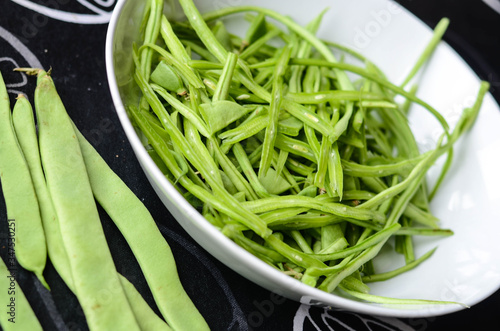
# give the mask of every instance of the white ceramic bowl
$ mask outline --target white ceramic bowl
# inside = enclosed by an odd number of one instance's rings
[[[454,229],[455,235],[447,238],[418,238],[415,255],[419,256],[433,247],[440,246],[435,254],[418,268],[388,281],[371,285],[372,293],[392,297],[458,301],[471,306],[489,296],[499,288],[500,280],[500,211],[500,176],[498,171],[500,143],[500,110],[491,95],[487,95],[475,128],[457,145],[454,165],[432,204],[433,211],[442,221],[442,227]],[[457,305],[384,306],[361,302],[312,288],[275,270],[228,239],[199,214],[174,188],[163,175],[147,153],[126,114],[125,105],[137,102],[137,92],[132,77],[131,43],[138,40],[138,33],[145,1],[119,0],[110,22],[106,48],[106,60],[110,89],[119,118],[133,149],[151,184],[170,212],[187,232],[206,250],[229,267],[245,277],[271,291],[300,302],[324,305],[368,314],[403,317],[426,317],[450,313],[464,308]],[[275,9],[305,24],[326,7],[330,7],[319,32],[320,36],[356,49],[366,55],[386,72],[391,80],[399,83],[411,67],[430,37],[431,30],[394,2],[383,0],[360,0],[356,1],[322,0],[309,1],[263,0],[246,1],[234,0],[204,1],[195,1],[201,12],[226,6],[249,4]],[[479,79],[447,44],[441,44],[426,69],[421,81],[418,95],[439,110],[454,125],[461,110],[473,101],[479,86]],[[414,107],[410,120],[420,146],[425,150],[435,141],[439,132],[437,123],[418,107]],[[376,265],[382,270],[388,270],[402,264],[401,257],[388,255]],[[170,17],[181,18],[182,11],[178,5],[166,14]],[[242,32],[241,19],[231,19],[229,25]],[[431,184],[440,168],[434,166],[429,176]]]

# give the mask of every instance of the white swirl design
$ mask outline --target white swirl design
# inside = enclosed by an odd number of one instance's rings
[[[112,12],[112,8],[116,1],[117,0],[96,0],[92,1],[86,0],[78,0],[76,1],[94,13],[89,14],[70,12],[65,11],[58,8],[53,8],[27,0],[10,0],[13,2],[51,18],[61,21],[80,24],[105,24],[109,22]],[[99,7],[100,6],[110,10],[104,10]],[[54,0],[56,5],[58,0]]]
[[[0,26],[0,39],[4,40],[18,53],[22,56],[27,63],[29,67],[36,68],[43,68],[43,67],[37,57],[17,38],[4,28]],[[26,85],[28,81],[26,75],[23,73],[19,73],[19,80],[16,82],[10,82],[5,84],[9,93],[15,94],[19,94],[24,93],[18,89]],[[10,67],[15,68],[19,67],[18,61],[11,57],[0,57],[0,63],[4,62],[8,62]]]
[[[331,331],[335,330],[356,331],[370,331],[374,329],[378,330],[397,331],[414,331],[414,328],[400,320],[395,318],[375,317],[357,314],[341,310],[324,308],[324,309],[306,304],[303,304],[299,306],[293,321],[293,331],[302,331],[305,325],[312,326],[317,331]],[[311,310],[312,306],[314,310],[314,314]],[[363,329],[358,328],[362,325]]]

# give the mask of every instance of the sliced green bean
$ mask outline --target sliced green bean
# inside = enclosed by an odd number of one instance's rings
[[[435,27],[433,35],[430,41],[427,45],[422,53],[403,82],[400,86],[404,88],[415,75],[419,70],[422,66],[428,59],[435,49],[441,40],[448,27],[450,22],[448,18],[442,18]]]
[[[434,304],[438,305],[443,304],[454,304],[462,306],[468,309],[468,306],[458,302],[448,301],[427,300],[419,299],[405,299],[391,298],[369,294],[359,292],[350,290],[340,285],[339,287],[345,292],[352,296],[357,298],[363,300],[370,302],[383,304],[388,305],[425,305]]]
[[[283,77],[286,71],[291,54],[291,48],[285,46],[279,59],[273,77],[272,97],[269,108],[269,122],[265,131],[262,153],[259,168],[259,177],[261,178],[265,176],[268,170],[271,165],[273,154],[275,141],[277,136],[279,115],[282,102],[283,86]]]
[[[369,209],[360,209],[337,203],[329,203],[321,202],[313,198],[305,196],[279,196],[275,197],[267,198],[254,201],[248,201],[243,204],[250,212],[260,213],[275,209],[287,207],[305,207],[348,218],[355,218],[361,220],[385,221],[385,217],[377,212]]]

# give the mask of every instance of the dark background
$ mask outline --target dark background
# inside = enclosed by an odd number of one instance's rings
[[[278,297],[243,278],[214,259],[189,237],[171,216],[153,191],[136,160],[118,121],[108,89],[104,60],[106,24],[82,25],[58,21],[39,14],[8,0],[0,0],[0,26],[9,31],[33,52],[46,69],[52,67],[54,81],[71,117],[112,168],[148,207],[176,256],[180,279],[213,330],[292,330],[295,313],[299,307],[298,303]],[[432,28],[444,16],[451,18],[451,24],[444,38],[469,64],[481,78],[490,81],[492,94],[500,102],[500,15],[481,1],[421,0],[422,1],[398,1]],[[86,330],[85,320],[77,301],[49,264],[46,270],[46,278],[51,286],[52,292],[46,291],[31,274],[20,270],[17,279],[46,330]],[[402,320],[410,330],[441,330],[455,327],[459,329],[498,329],[499,291],[485,301],[467,310],[441,317]],[[131,253],[117,229],[105,213],[101,210],[102,223],[118,270],[133,283],[154,308],[154,303],[148,288]],[[355,330],[396,330],[404,328],[396,326],[393,319],[382,320],[346,312],[328,311],[330,328],[344,331],[348,327]],[[88,9],[68,0],[37,1],[60,9],[89,13]],[[6,218],[4,201],[0,199],[0,253],[5,259],[6,249]],[[19,60],[18,66],[28,66],[21,59],[4,40],[0,39],[0,57],[11,56]],[[7,62],[0,62],[0,67],[6,83],[16,79]],[[21,89],[29,96],[33,96],[34,80],[30,79]],[[320,308],[311,308],[310,313],[315,321],[319,321],[324,310]],[[303,330],[316,330],[312,324],[305,324]],[[101,6],[101,10],[111,10]]]

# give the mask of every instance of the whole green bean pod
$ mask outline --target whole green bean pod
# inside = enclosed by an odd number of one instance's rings
[[[44,233],[37,198],[29,170],[16,137],[12,122],[9,98],[1,73],[0,74],[0,178],[7,211],[8,220],[14,220],[15,253],[18,263],[27,270],[34,272],[45,287],[50,288],[42,276],[46,263],[47,253]],[[20,98],[15,107],[25,107],[26,98]]]
[[[42,163],[48,189],[57,215],[64,244],[67,252],[75,289],[75,293],[84,312],[90,330],[107,330],[111,329],[130,330],[140,330],[120,282],[102,227],[77,137],[63,103],[58,94],[51,78],[45,71],[39,69],[35,94],[35,106],[39,128],[39,140]]]
[[[68,258],[60,236],[56,213],[54,209],[50,195],[48,191],[41,163],[40,154],[33,111],[32,107],[28,100],[22,98],[17,101],[25,100],[23,107],[15,107],[13,114],[13,124],[21,148],[29,169],[35,190],[40,210],[41,217],[47,248],[48,255],[52,263],[63,280],[67,283],[67,279],[71,279],[71,273],[69,266]],[[64,260],[68,268],[59,268],[58,260]],[[59,233],[59,237],[55,235]]]
[[[22,150],[29,168],[35,189],[39,204],[46,241],[48,255],[52,264],[61,278],[72,292],[74,292],[74,285],[68,258],[63,242],[58,221],[46,183],[42,168],[38,145],[38,141],[32,108],[28,101],[26,100],[25,106],[21,107],[16,107],[13,116],[13,124]],[[120,275],[120,280],[132,309],[142,330],[148,330],[152,331],[161,330],[170,330],[167,324],[156,315],[130,282]]]
[[[154,220],[149,211],[139,199],[107,164],[101,156],[75,127],[76,132],[87,170],[93,193],[96,199],[109,215],[125,238],[138,262],[147,281],[152,294],[159,309],[168,324],[175,330],[209,330],[208,325],[183,288],[178,275],[174,257],[167,242],[158,229]]]

